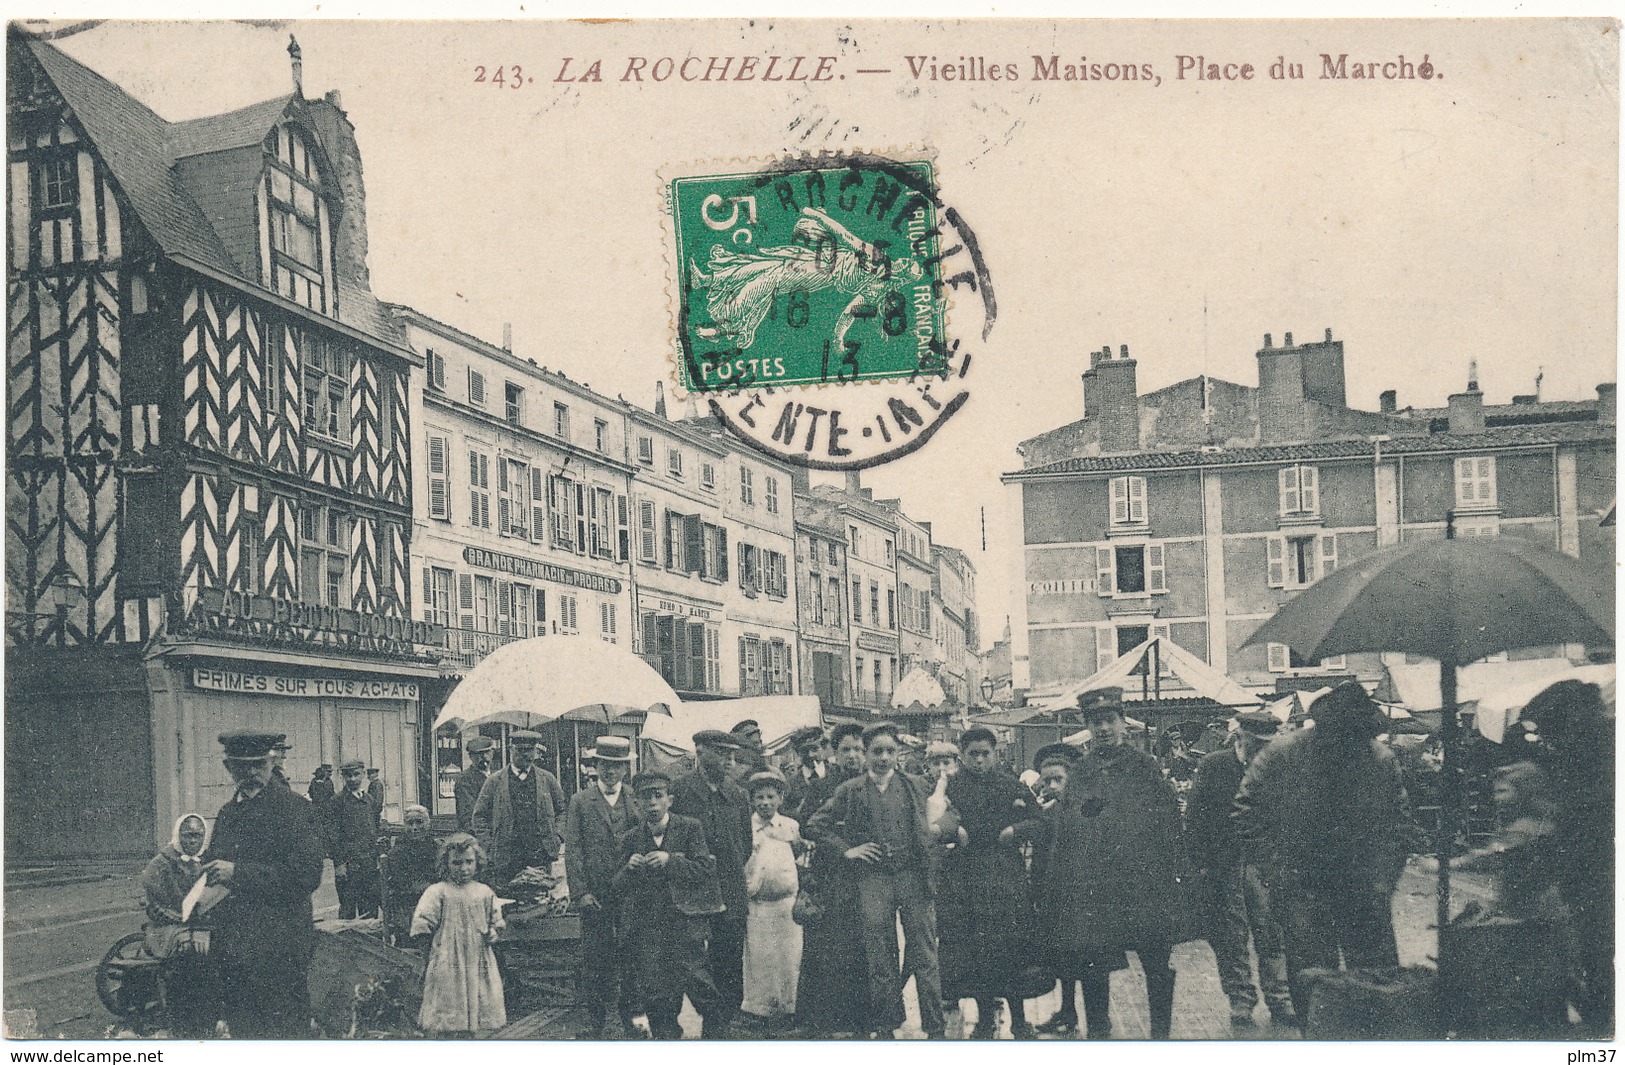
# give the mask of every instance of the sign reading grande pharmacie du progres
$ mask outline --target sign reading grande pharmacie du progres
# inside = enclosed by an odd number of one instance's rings
[[[252,673],[199,667],[193,669],[193,684],[195,688],[235,693],[338,698],[365,700],[417,700],[420,696],[418,683],[384,678],[351,678],[305,677]]]
[[[463,550],[463,559],[471,565],[533,579],[614,595],[620,594],[621,583],[618,579],[560,566],[536,560],[492,551],[467,545]]]

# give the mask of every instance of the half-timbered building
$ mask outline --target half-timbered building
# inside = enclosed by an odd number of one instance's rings
[[[412,612],[406,562],[412,521],[407,376],[415,357],[368,287],[362,160],[337,94],[306,100],[294,44],[292,93],[229,113],[171,123],[55,46],[14,33],[8,43],[9,158],[6,600],[6,842],[13,856],[147,853],[182,811],[214,812],[230,791],[214,737],[224,728],[262,725],[290,735],[287,772],[299,788],[318,764],[355,756],[382,770],[391,807],[418,797],[413,755],[420,680],[437,675],[423,645],[444,641]]]

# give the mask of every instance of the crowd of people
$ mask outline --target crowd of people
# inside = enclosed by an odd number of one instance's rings
[[[557,779],[535,761],[539,735],[511,732],[508,765],[492,771],[490,740],[476,740],[456,789],[458,832],[436,843],[423,807],[407,807],[404,832],[378,862],[379,810],[359,761],[339,766],[343,786],[298,797],[277,775],[279,735],[241,731],[221,736],[236,791],[209,831],[201,815],[186,815],[145,874],[150,931],[181,925],[182,900],[201,877],[224,897],[209,912],[211,977],[180,997],[182,1034],[207,1034],[220,1019],[236,1037],[309,1035],[305,977],[313,946],[310,898],[331,858],[344,917],[367,917],[383,905],[397,942],[423,951],[427,971],[419,1027],[442,1036],[488,1033],[506,1023],[501,973],[492,948],[504,925],[494,885],[561,858],[580,924],[579,1037],[678,1038],[685,998],[702,1019],[701,1038],[891,1038],[904,1023],[904,987],[911,982],[925,1036],[944,1038],[950,1015],[973,1003],[969,1038],[1011,1036],[1113,1036],[1111,975],[1139,961],[1152,1039],[1169,1039],[1174,1029],[1175,945],[1198,938],[1210,942],[1235,1032],[1306,1026],[1316,982],[1341,969],[1393,971],[1399,963],[1391,900],[1416,839],[1398,761],[1379,737],[1390,725],[1358,683],[1348,682],[1314,702],[1311,727],[1285,730],[1265,711],[1236,715],[1226,745],[1194,760],[1184,789],[1157,758],[1130,741],[1120,689],[1089,691],[1078,700],[1088,745],[1048,744],[1018,777],[991,730],[976,726],[917,755],[893,723],[803,729],[791,738],[792,761],[783,772],[767,763],[755,721],[694,735],[695,765],[684,773],[634,767],[630,740],[602,736],[591,760],[592,780],[566,801]],[[1494,1034],[1555,1036],[1568,1031],[1570,1006],[1595,1033],[1612,1032],[1612,730],[1594,686],[1556,686],[1530,705],[1494,787],[1499,819],[1490,845],[1452,859],[1494,873],[1495,901],[1461,922],[1518,922],[1519,972],[1537,978],[1515,1006],[1496,1011]],[[1059,985],[1060,1008],[1045,1018],[1029,1011]]]

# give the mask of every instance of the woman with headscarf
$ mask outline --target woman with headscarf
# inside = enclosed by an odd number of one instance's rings
[[[197,923],[182,921],[183,901],[203,874],[200,856],[208,843],[208,824],[200,813],[185,813],[175,821],[170,839],[145,867],[138,880],[145,894],[147,948],[155,957],[167,960],[163,970],[166,998],[171,1020],[171,1034],[178,1038],[196,1038],[211,1034],[219,1012],[213,991],[217,984],[207,956],[194,950],[176,950],[182,929]]]

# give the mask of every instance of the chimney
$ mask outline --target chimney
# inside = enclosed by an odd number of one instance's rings
[[[342,99],[340,91],[336,89],[332,89],[323,95],[326,102],[336,109],[342,110]]]
[[[792,495],[810,495],[810,475],[808,467],[801,465],[793,465],[791,469],[790,479],[792,488]]]
[[[1131,452],[1140,450],[1140,431],[1136,363],[1129,355],[1127,345],[1121,345],[1119,358],[1112,358],[1110,345],[1106,345],[1102,350],[1091,354],[1091,369],[1085,373],[1085,416],[1098,419],[1098,438],[1102,452]]]
[[[1397,390],[1390,389],[1382,392],[1379,397],[1380,412],[1384,414],[1395,414],[1397,411]]]
[[[512,353],[512,346],[513,330],[512,323],[508,322],[504,322],[502,332],[502,349],[506,352]]]
[[[1449,431],[1453,434],[1475,434],[1484,432],[1483,393],[1478,389],[1476,360],[1470,360],[1468,390],[1448,396],[1448,411]]]
[[[1275,348],[1271,346],[1271,337],[1266,333],[1264,346],[1256,354],[1259,381],[1258,402],[1259,443],[1275,443],[1304,439],[1305,411],[1302,358],[1300,353],[1291,347],[1291,334],[1287,333],[1287,347]]]
[[[856,470],[847,470],[844,475],[844,489],[846,493],[854,497],[861,497],[861,481],[860,472]]]
[[[1616,391],[1617,383],[1605,383],[1597,385],[1598,401],[1597,419],[1599,423],[1612,425],[1616,423],[1617,408]]]
[[[667,414],[664,390],[662,381],[656,380],[656,396],[654,406],[654,413],[662,418],[666,418]]]
[[[302,52],[295,37],[290,34],[290,41],[287,50],[290,55],[294,94],[303,100],[302,71]]]

